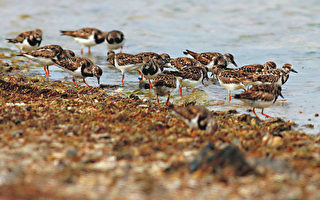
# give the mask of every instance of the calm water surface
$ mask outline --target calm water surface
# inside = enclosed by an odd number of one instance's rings
[[[0,17],[1,21],[0,38],[0,47],[7,48],[17,51],[14,46],[7,43],[4,39],[16,36],[20,32],[37,28],[41,28],[44,32],[42,45],[55,44],[74,50],[76,54],[80,54],[80,46],[70,38],[60,36],[59,30],[68,29],[76,29],[89,26],[98,28],[105,31],[119,29],[123,31],[127,39],[124,52],[133,53],[144,51],[167,52],[173,57],[183,56],[182,51],[188,49],[201,52],[208,51],[229,52],[233,54],[238,65],[262,63],[272,59],[280,67],[285,63],[291,63],[299,73],[290,75],[290,79],[283,87],[284,99],[264,111],[272,116],[278,116],[288,120],[292,120],[299,124],[298,128],[306,132],[315,134],[320,132],[320,117],[315,117],[315,113],[320,113],[319,103],[320,99],[320,61],[319,47],[320,41],[320,9],[318,1],[314,0],[303,1],[293,0],[280,1],[272,0],[266,2],[245,0],[241,1],[201,1],[197,0],[181,1],[165,1],[131,0],[111,1],[85,0],[81,1],[71,0],[62,1],[50,0],[45,1],[39,0],[22,1],[14,0],[0,0]],[[202,103],[215,110],[236,109],[242,113],[248,113],[247,109],[239,100],[233,100],[230,105],[226,104],[227,91],[218,85],[207,81],[207,87],[201,86],[195,95],[201,96]],[[102,79],[103,84],[119,84],[122,73],[107,65],[106,60],[107,47],[103,44],[93,48],[93,54],[92,59],[103,68],[104,73]],[[127,93],[137,88],[137,74],[126,75],[126,86],[116,91]],[[52,66],[50,80],[72,79],[67,74],[56,67]],[[28,73],[44,75],[43,68],[34,66]],[[88,77],[88,84],[96,85],[96,79]],[[314,124],[314,129],[305,128],[304,124]],[[183,91],[187,96],[189,91]]]

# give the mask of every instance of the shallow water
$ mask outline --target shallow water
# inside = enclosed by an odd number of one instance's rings
[[[83,27],[95,27],[105,31],[116,29],[122,30],[125,34],[126,40],[124,52],[133,53],[144,51],[166,52],[173,57],[183,56],[182,51],[188,49],[200,52],[208,51],[229,52],[233,54],[238,65],[262,63],[272,59],[280,67],[285,63],[291,63],[299,73],[297,74],[292,73],[288,81],[283,87],[283,94],[285,98],[269,108],[265,109],[265,113],[294,121],[299,124],[298,128],[306,132],[315,134],[320,132],[320,119],[314,115],[320,112],[319,100],[320,94],[320,83],[317,79],[320,74],[319,62],[320,26],[320,9],[316,0],[302,1],[294,0],[282,1],[273,0],[264,2],[247,0],[239,1],[198,1],[194,0],[184,1],[150,1],[144,0],[128,1],[78,1],[74,0],[64,1],[47,0],[46,2],[38,0],[26,1],[10,0],[0,0],[0,17],[1,21],[0,38],[0,47],[16,50],[14,46],[6,43],[5,38],[14,37],[20,32],[37,28],[41,28],[44,32],[42,45],[55,44],[74,50],[76,54],[80,54],[80,46],[70,38],[60,36],[59,30],[68,29],[77,29]],[[247,109],[239,100],[233,100],[230,105],[226,104],[227,91],[218,85],[208,82],[206,87],[200,86],[196,95],[206,96],[204,103],[215,110],[221,110],[233,108],[242,113],[248,113]],[[107,47],[103,44],[92,48],[92,59],[103,68],[104,73],[101,80],[105,84],[119,84],[122,73],[107,65],[106,60]],[[136,73],[126,75],[125,86],[116,91],[129,92],[137,88],[138,82]],[[56,67],[52,66],[50,80],[71,79],[67,74]],[[34,66],[29,73],[44,75],[43,68]],[[88,84],[97,85],[95,78],[88,78]],[[314,129],[304,128],[304,124],[314,124]],[[192,91],[183,91],[187,94]]]

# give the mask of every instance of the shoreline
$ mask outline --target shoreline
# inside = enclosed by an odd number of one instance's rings
[[[59,81],[47,81],[42,77],[31,77],[26,75],[1,73],[0,82],[1,101],[0,133],[0,172],[1,176],[0,193],[1,199],[37,198],[56,199],[76,198],[81,199],[136,199],[181,199],[193,197],[199,199],[232,198],[315,199],[320,198],[318,191],[320,187],[320,135],[306,134],[293,129],[294,122],[276,118],[262,122],[247,114],[239,114],[234,111],[213,112],[219,127],[218,131],[211,136],[204,131],[195,130],[196,137],[191,136],[188,126],[167,107],[158,108],[155,102],[144,102],[134,95],[130,98],[119,95],[108,96],[107,91],[98,88],[74,87],[71,82]],[[192,164],[199,162],[195,171],[190,170]],[[199,156],[206,149],[206,156]],[[207,148],[209,144],[213,147]]]

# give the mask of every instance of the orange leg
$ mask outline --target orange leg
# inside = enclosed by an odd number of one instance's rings
[[[151,79],[147,79],[149,83],[149,87],[150,85],[149,90],[153,89],[152,88],[152,84],[150,80]]]
[[[160,102],[158,96],[157,97],[157,103],[160,108],[161,108]]]
[[[88,85],[85,80],[84,78],[83,80],[84,82],[90,89],[92,86]]]
[[[124,83],[124,74],[122,74],[122,77],[121,82],[123,86]]]
[[[181,101],[183,98],[182,91],[182,87],[179,87],[180,99]]]
[[[262,112],[265,110],[263,108],[261,114],[267,117],[268,118],[272,118],[270,119],[274,118]]]
[[[45,72],[45,76],[47,76],[47,70],[45,65],[44,67],[43,67]]]
[[[193,129],[191,129],[190,135],[193,137],[195,137],[195,134]]]
[[[72,79],[74,84],[75,84],[76,87],[79,87],[74,78],[74,76]]]
[[[255,111],[255,109],[254,107],[252,111],[256,117],[260,120],[261,120],[258,116]]]
[[[47,76],[51,75],[50,74],[49,68],[50,67],[46,66]]]
[[[229,98],[228,103],[232,102],[231,101],[231,93],[232,92],[228,91],[229,95]]]
[[[171,92],[169,90],[168,94],[168,97],[166,103],[167,107],[170,103],[169,100],[170,100]]]
[[[143,77],[144,77],[141,71],[139,71],[139,74],[141,78],[141,81],[143,81]]]

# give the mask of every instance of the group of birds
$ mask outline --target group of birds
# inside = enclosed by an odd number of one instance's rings
[[[221,86],[228,90],[228,102],[230,103],[232,97],[231,92],[236,90],[243,89],[242,93],[234,95],[234,98],[242,100],[252,107],[254,115],[260,119],[255,112],[255,108],[261,108],[264,116],[272,118],[263,112],[265,108],[273,104],[281,94],[281,86],[288,81],[290,72],[298,73],[293,68],[291,64],[284,64],[282,68],[277,68],[276,63],[269,61],[263,64],[258,64],[246,65],[239,68],[228,68],[229,63],[238,67],[234,59],[233,55],[229,53],[223,54],[216,52],[207,52],[199,53],[189,50],[183,51],[184,57],[171,58],[168,54],[164,53],[160,54],[152,52],[144,52],[136,54],[123,53],[122,50],[125,41],[124,34],[120,31],[115,30],[108,32],[104,32],[94,28],[84,28],[74,31],[61,31],[62,35],[69,36],[82,45],[89,48],[88,53],[91,53],[90,48],[105,41],[109,50],[107,54],[107,61],[116,68],[121,71],[122,75],[121,83],[124,84],[125,73],[129,71],[135,71],[139,72],[140,87],[154,91],[157,97],[157,102],[160,107],[159,96],[169,95],[165,104],[169,105],[170,95],[172,91],[178,88],[182,99],[182,87],[189,87],[194,88],[208,80],[208,74],[212,76],[219,82]],[[44,66],[46,77],[50,74],[48,66],[52,65],[56,65],[70,74],[75,85],[78,86],[76,79],[83,79],[84,83],[89,87],[85,80],[86,77],[96,77],[99,85],[102,73],[102,69],[93,63],[90,59],[83,57],[77,57],[73,51],[65,49],[58,45],[50,45],[39,47],[42,40],[42,32],[39,28],[37,30],[24,32],[12,39],[7,39],[9,43],[15,44],[20,50],[19,56],[24,56]],[[179,113],[187,113],[190,111],[176,111]],[[120,48],[120,52],[116,53],[113,51]],[[143,82],[144,77],[149,83]],[[191,110],[195,108],[184,108]],[[82,48],[80,53],[83,54]]]

